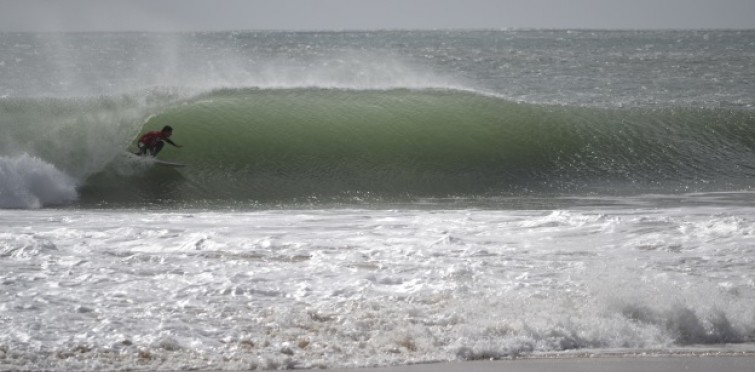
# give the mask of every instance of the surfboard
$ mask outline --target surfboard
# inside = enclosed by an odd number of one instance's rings
[[[158,165],[169,167],[185,167],[186,164],[175,162],[160,160],[150,156],[142,156],[137,153],[127,152],[127,156],[138,160],[147,162],[152,163]]]
[[[170,167],[184,167],[187,165],[185,164],[175,162],[165,161],[164,161],[156,159],[151,160],[156,164],[159,165]]]

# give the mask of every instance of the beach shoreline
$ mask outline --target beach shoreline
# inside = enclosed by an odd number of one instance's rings
[[[639,371],[648,372],[674,372],[678,371],[695,372],[725,371],[730,372],[752,372],[755,367],[755,356],[751,353],[725,353],[718,354],[705,354],[701,355],[685,354],[681,355],[667,354],[660,356],[643,355],[609,356],[584,356],[530,357],[502,360],[488,360],[457,362],[444,362],[378,367],[350,368],[342,368],[328,369],[333,372],[452,372],[463,371],[486,372],[502,371],[513,372],[534,372],[551,371],[568,372],[586,371],[631,372]]]

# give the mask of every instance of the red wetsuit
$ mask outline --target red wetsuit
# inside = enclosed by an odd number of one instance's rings
[[[140,137],[139,142],[144,144],[146,147],[151,148],[155,146],[159,141],[167,139],[166,135],[161,131],[152,131],[147,133]]]
[[[169,138],[173,131],[164,132],[162,131],[151,131],[141,136],[138,143],[139,151],[136,155],[145,155],[149,152],[150,155],[154,157],[160,152],[163,147],[165,142],[169,143],[174,146],[180,147],[173,142]]]

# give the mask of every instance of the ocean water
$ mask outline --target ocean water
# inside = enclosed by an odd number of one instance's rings
[[[0,33],[0,330],[0,370],[129,370],[329,368],[558,355],[706,353],[755,353],[755,132],[755,31],[503,31],[456,31],[145,33]],[[176,169],[126,155],[140,133],[173,125],[173,140],[184,148],[165,147],[159,158],[188,164]]]

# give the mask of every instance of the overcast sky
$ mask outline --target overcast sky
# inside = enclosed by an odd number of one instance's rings
[[[202,31],[225,30],[345,30],[401,29],[555,28],[626,29],[755,29],[755,0],[0,0],[0,31]]]

